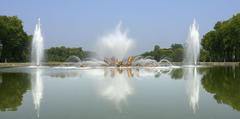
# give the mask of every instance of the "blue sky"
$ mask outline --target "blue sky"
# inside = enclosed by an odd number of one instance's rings
[[[120,20],[123,22],[124,28],[128,29],[130,38],[135,39],[136,45],[134,53],[138,53],[152,49],[155,44],[157,44],[161,47],[168,47],[173,43],[184,43],[187,37],[189,26],[193,21],[194,17],[196,19],[200,27],[200,34],[203,35],[208,31],[212,29],[215,23],[220,20],[225,20],[229,18],[233,15],[240,12],[240,0],[197,0],[128,0],[54,0],[0,0],[0,15],[15,15],[24,21],[24,29],[30,34],[32,34],[38,17],[42,18],[41,19],[46,48],[53,46],[59,46],[63,45],[71,47],[76,47],[80,46],[87,50],[90,50],[95,47],[95,43],[98,38],[107,33],[112,31]]]

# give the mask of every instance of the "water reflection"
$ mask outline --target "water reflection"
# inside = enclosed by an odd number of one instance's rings
[[[2,75],[0,75],[0,85],[1,87],[2,79]]]
[[[187,68],[183,70],[185,70],[184,73],[184,78],[186,81],[187,95],[189,100],[189,104],[194,113],[196,112],[196,111],[199,107],[199,97],[200,83],[201,85],[200,81],[202,77],[202,75],[201,75],[197,72],[197,68],[195,67],[193,68]]]
[[[43,89],[42,74],[42,69],[36,69],[32,72],[31,76],[32,92],[33,98],[33,102],[35,109],[37,113],[38,118],[39,117],[39,113],[40,109],[41,100],[43,97]]]
[[[0,87],[0,111],[17,111],[18,107],[22,105],[23,99],[23,95],[28,91],[26,90],[30,89],[30,80],[28,74],[24,73],[0,73],[1,80]]]
[[[94,69],[90,69],[78,70],[73,69],[65,70],[56,70],[49,73],[48,72],[48,76],[56,78],[60,77],[61,78],[66,78],[70,77],[72,78],[76,77],[87,78],[91,78],[95,80],[99,80],[97,86],[98,84],[99,89],[97,89],[97,93],[105,99],[111,102],[115,107],[118,111],[121,111],[123,106],[127,104],[128,97],[134,94],[134,88],[132,84],[131,83],[131,79],[139,79],[150,78],[150,79],[154,78],[158,78],[162,75],[170,75],[172,71],[172,68],[98,68]]]
[[[105,80],[107,80],[107,82],[105,82],[102,89],[100,93],[103,97],[112,102],[113,102],[116,107],[120,112],[121,110],[121,104],[126,104],[127,100],[127,97],[133,94],[134,92],[133,88],[129,81],[129,79],[133,77],[134,76],[131,69],[124,70],[118,69],[113,69],[111,70],[105,70],[104,75]]]
[[[60,70],[54,69],[56,70],[48,72],[45,74],[51,77],[58,78],[63,78],[61,79],[68,78],[81,77],[82,71],[80,70],[74,70],[70,69],[66,70]]]
[[[214,67],[216,68],[211,68],[207,69],[206,74],[205,76],[204,74],[202,81],[201,81],[203,86],[206,91],[212,94],[213,94],[213,98],[217,101],[218,104],[224,104],[228,105],[234,109],[238,111],[240,111],[240,67]]]
[[[173,69],[170,73],[171,79],[173,79],[178,80],[183,78],[184,72],[183,74],[184,70],[181,68],[176,68],[178,69]]]
[[[24,94],[29,90],[30,94],[32,93],[34,107],[38,117],[39,117],[40,106],[43,98],[43,76],[53,81],[57,82],[56,78],[83,80],[84,83],[96,83],[97,87],[96,92],[103,100],[110,103],[116,110],[121,112],[127,105],[128,102],[131,97],[140,96],[147,96],[143,93],[154,93],[145,91],[147,92],[137,93],[143,89],[139,84],[144,82],[140,81],[136,83],[134,80],[163,79],[163,78],[176,79],[186,79],[178,82],[186,83],[186,91],[190,109],[195,113],[198,112],[199,106],[200,89],[202,87],[208,92],[212,94],[205,93],[201,96],[211,96],[211,98],[206,98],[201,103],[211,104],[212,108],[217,108],[216,104],[227,105],[235,110],[240,111],[240,67],[213,67],[211,68],[178,68],[174,69],[154,68],[113,68],[91,69],[78,70],[74,69],[59,69],[57,70],[52,68],[46,69],[27,69],[23,70],[18,69],[15,74],[12,70],[10,71],[0,72],[0,111],[17,111],[22,104]],[[81,86],[86,84],[82,84],[78,86],[89,91],[88,90],[93,87],[81,87]],[[166,93],[173,93],[178,89],[166,91]],[[183,85],[181,83],[173,83],[173,86]],[[137,84],[141,90],[137,89],[134,84]],[[161,101],[168,103],[163,97]],[[216,101],[214,102],[206,102],[210,100],[208,99]],[[63,83],[71,81],[66,79]],[[63,90],[67,90],[72,87],[68,87]],[[202,110],[203,109],[208,107],[201,106]],[[227,106],[223,106],[223,109],[228,108]],[[68,98],[76,98],[75,96]],[[80,102],[72,102],[76,104]],[[55,106],[51,102],[51,106]],[[28,106],[23,106],[21,107],[25,108]],[[91,78],[94,80],[87,80]],[[52,91],[49,89],[45,91]],[[92,92],[85,92],[90,94]],[[162,83],[162,80],[158,81]],[[151,89],[151,86],[147,87]],[[45,98],[51,98],[50,96]],[[30,102],[24,102],[32,104]],[[42,109],[47,107],[41,107]],[[160,103],[156,101],[155,103]]]

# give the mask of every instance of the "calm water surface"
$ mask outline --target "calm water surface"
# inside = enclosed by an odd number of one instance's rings
[[[39,69],[27,68],[8,68],[0,69],[0,119],[90,119],[240,119],[240,67],[218,67],[186,68],[165,69],[153,68],[124,68],[88,69],[66,68],[56,67],[54,68],[43,68]]]

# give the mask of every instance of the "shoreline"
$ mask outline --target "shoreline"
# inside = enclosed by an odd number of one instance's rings
[[[240,62],[199,62],[199,65],[216,66],[240,66]],[[32,66],[31,65],[31,63],[0,63],[0,68],[18,67]],[[49,62],[47,63],[43,63],[43,66],[69,66],[73,64],[74,63],[58,62]],[[184,64],[181,62],[172,62],[173,65],[177,65],[179,66]]]

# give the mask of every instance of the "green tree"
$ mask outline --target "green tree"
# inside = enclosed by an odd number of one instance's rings
[[[30,48],[29,45],[31,41],[31,36],[28,36],[26,32],[23,29],[22,21],[15,16],[0,16],[0,35],[1,51],[1,62],[7,61],[10,62],[23,62],[28,60],[29,58],[29,52]]]
[[[240,61],[240,14],[236,14],[231,18],[225,21],[220,22],[220,21],[215,24],[214,29],[210,31],[204,35],[201,43],[205,52],[201,52],[206,54],[203,55],[209,54],[208,55],[210,56],[204,56],[209,58],[209,61]]]
[[[172,43],[171,48],[160,48],[160,46],[159,45],[155,45],[153,50],[152,51],[148,51],[142,54],[142,56],[146,57],[149,56],[153,57],[156,61],[160,61],[161,59],[166,58],[172,61],[177,62],[181,62],[183,59],[183,50],[184,52],[182,44],[173,44]]]
[[[172,58],[174,60],[172,61],[179,62],[183,61],[184,51],[183,45],[181,44],[173,44],[172,43],[171,48],[173,52]]]
[[[160,46],[159,45],[155,45],[154,47],[154,51],[158,51],[160,48]]]
[[[54,47],[50,48],[45,51],[47,55],[47,60],[50,61],[56,61],[63,62],[67,60],[70,56],[76,56],[80,58],[81,59],[85,59],[83,58],[90,57],[88,56],[92,54],[93,53],[86,51],[82,50],[82,48],[81,47],[77,48],[69,48],[62,46],[60,47]]]
[[[171,49],[174,49],[172,50],[177,49],[183,49],[183,45],[181,44],[173,44],[171,45]]]

